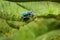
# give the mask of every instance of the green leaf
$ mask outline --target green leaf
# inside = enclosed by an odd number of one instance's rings
[[[2,35],[4,33],[4,37],[1,38],[1,40],[35,40],[37,38],[37,40],[40,40],[41,39],[41,40],[44,40],[44,38],[47,38],[47,40],[49,40],[50,37],[52,37],[53,34],[53,38],[55,35],[60,34],[60,30],[57,29],[60,29],[60,15],[59,15],[60,14],[60,4],[55,2],[49,2],[48,0],[47,2],[21,2],[20,4],[19,2],[16,3],[17,2],[5,1],[5,0],[0,0],[0,31],[2,31]],[[22,12],[27,11],[27,10],[33,10],[33,13],[35,13],[36,18],[33,21],[30,21],[29,23],[26,23],[26,22],[21,22],[20,18],[21,19],[21,14],[22,14]],[[19,27],[19,30],[16,30],[15,28],[18,28]],[[59,17],[59,20],[56,18]],[[55,30],[55,31],[52,31],[52,30]],[[50,32],[51,30],[52,32]],[[39,38],[38,36],[40,36]],[[7,36],[5,37],[5,36]],[[52,16],[51,15],[52,15]],[[58,15],[59,15],[59,16]],[[37,19],[36,18],[37,18]],[[48,33],[49,32],[49,33]],[[10,35],[9,34],[10,34]],[[37,38],[38,37],[38,38]]]
[[[20,20],[21,19],[21,15],[24,11],[28,11],[25,9],[24,9],[16,4],[15,2],[3,1],[4,0],[0,1],[0,18],[1,18],[9,20]]]
[[[26,2],[16,3],[20,5],[21,5],[30,10],[33,10],[33,13],[34,11],[37,16],[41,16],[41,15],[45,16],[49,14],[53,14],[56,15],[60,14],[60,4],[55,2],[51,2],[47,1],[48,2],[44,1],[41,1],[37,2]]]
[[[0,18],[0,33],[4,33],[4,34],[10,31],[11,29],[11,28],[6,22],[6,20]]]
[[[49,32],[41,36],[37,37],[37,39],[35,40],[60,40],[60,30],[56,30]]]
[[[26,27],[20,27],[22,28],[18,31],[12,34],[13,35],[12,38],[14,40],[34,40],[35,36],[33,32],[32,32]]]

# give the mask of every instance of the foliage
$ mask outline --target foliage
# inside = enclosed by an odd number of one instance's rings
[[[60,3],[46,1],[32,2],[15,2],[3,0],[0,0],[0,40],[60,40],[59,37],[60,39]],[[33,20],[29,22],[22,22],[21,19],[22,12],[26,11],[30,11],[31,9],[35,15],[34,16],[34,20],[32,17]]]

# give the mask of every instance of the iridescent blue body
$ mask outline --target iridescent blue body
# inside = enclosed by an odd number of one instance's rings
[[[23,12],[22,16],[22,20],[28,20],[31,14],[32,15],[33,15],[32,11],[26,11],[24,12]]]

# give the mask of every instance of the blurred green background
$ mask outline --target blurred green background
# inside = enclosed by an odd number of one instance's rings
[[[10,1],[21,2],[28,2],[39,1],[51,1],[56,2],[60,2],[60,0],[8,0]]]

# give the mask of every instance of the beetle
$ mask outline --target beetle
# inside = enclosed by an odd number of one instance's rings
[[[26,11],[24,12],[23,12],[21,17],[22,21],[28,21],[30,18],[34,16],[33,13],[33,11]]]

